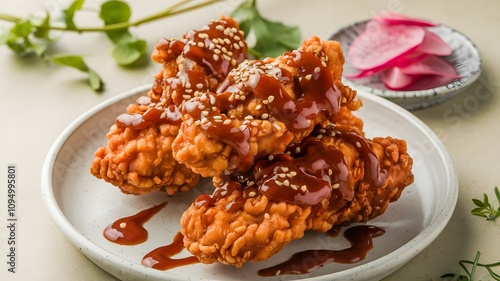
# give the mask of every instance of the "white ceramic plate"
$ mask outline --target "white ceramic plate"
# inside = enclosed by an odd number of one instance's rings
[[[429,107],[442,102],[456,95],[469,86],[478,79],[482,70],[482,62],[479,52],[474,44],[468,37],[456,30],[448,26],[442,24],[435,27],[428,28],[428,30],[436,34],[445,42],[449,45],[452,50],[452,54],[444,58],[455,67],[461,78],[442,86],[423,90],[397,91],[387,89],[381,81],[378,75],[369,78],[359,79],[350,79],[344,78],[344,83],[357,89],[370,93],[381,96],[392,101],[409,110],[419,109]],[[331,40],[339,41],[343,50],[345,50],[346,60],[344,67],[344,74],[353,74],[359,72],[350,63],[347,54],[350,45],[357,36],[364,31],[368,20],[367,20],[347,26],[341,29],[330,37]]]
[[[111,99],[95,107],[74,121],[57,139],[48,154],[43,168],[42,181],[43,198],[48,212],[56,225],[72,244],[100,267],[122,280],[284,280],[375,280],[383,278],[401,267],[430,244],[443,229],[449,220],[456,204],[458,189],[456,176],[452,162],[444,146],[428,127],[407,111],[389,101],[376,96],[359,92],[364,104],[358,115],[364,119],[366,132],[369,137],[389,135],[407,140],[410,154],[414,159],[415,182],[406,188],[400,199],[389,207],[385,214],[371,221],[369,224],[384,228],[386,232],[383,236],[374,238],[374,247],[363,261],[349,265],[333,263],[307,275],[260,278],[257,271],[285,260],[293,253],[306,249],[319,248],[341,249],[349,245],[341,235],[333,239],[324,234],[310,232],[302,239],[289,244],[285,249],[265,262],[247,264],[242,269],[216,264],[210,265],[194,264],[167,271],[160,271],[140,265],[142,257],[153,249],[170,243],[180,228],[179,219],[182,213],[197,195],[205,189],[211,189],[208,184],[200,187],[200,191],[188,192],[170,199],[162,192],[140,196],[122,194],[117,188],[90,175],[89,168],[96,148],[105,144],[105,136],[116,116],[124,111],[125,107],[139,96],[145,94],[149,87],[140,87]],[[122,246],[111,243],[102,236],[103,229],[117,219],[134,214],[166,200],[170,203],[144,226],[150,233],[148,241],[136,246]],[[185,251],[177,257],[190,255]]]

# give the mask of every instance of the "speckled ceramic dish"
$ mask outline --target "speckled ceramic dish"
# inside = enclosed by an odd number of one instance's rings
[[[331,263],[309,274],[272,277],[259,277],[258,270],[275,265],[287,259],[294,253],[305,250],[321,248],[338,249],[346,248],[350,245],[342,236],[332,237],[326,234],[309,232],[302,239],[292,242],[280,252],[265,262],[249,263],[240,268],[218,264],[193,264],[164,271],[157,270],[141,265],[142,258],[153,249],[169,244],[180,230],[180,217],[183,212],[201,192],[211,192],[210,180],[206,181],[197,189],[170,197],[163,193],[155,193],[143,196],[124,195],[117,188],[91,175],[89,169],[95,149],[106,143],[106,134],[118,114],[122,113],[127,105],[135,101],[140,95],[144,95],[150,86],[132,90],[102,103],[79,117],[62,132],[49,151],[42,171],[42,192],[45,205],[54,223],[73,245],[100,267],[121,280],[261,280],[269,281],[280,280],[378,280],[387,276],[404,265],[430,244],[442,231],[451,217],[457,200],[458,184],[452,160],[437,136],[424,124],[406,110],[378,96],[360,91],[359,96],[363,99],[364,105],[357,114],[365,121],[365,133],[369,137],[389,135],[407,140],[409,153],[413,157],[415,182],[404,190],[399,200],[391,204],[385,213],[368,223],[384,229],[386,234],[373,239],[374,247],[363,261],[352,264]],[[105,227],[120,218],[131,215],[166,201],[168,205],[143,226],[150,232],[147,242],[134,246],[122,246],[110,242],[103,237]],[[188,256],[189,252],[185,250],[175,257]]]
[[[344,83],[360,91],[377,95],[390,100],[409,110],[425,108],[442,102],[452,97],[471,85],[474,81],[478,79],[482,69],[482,62],[478,51],[472,41],[463,34],[450,27],[444,25],[440,25],[428,29],[439,36],[450,46],[453,51],[451,55],[444,58],[449,62],[454,65],[461,78],[439,87],[428,89],[409,91],[396,91],[387,89],[377,75],[368,78],[360,79],[348,79],[344,77]],[[364,31],[366,24],[370,21],[366,20],[346,27],[333,34],[330,39],[340,42],[346,56],[346,62],[344,66],[344,74],[352,74],[358,72],[349,62],[347,51],[351,43],[358,35]]]

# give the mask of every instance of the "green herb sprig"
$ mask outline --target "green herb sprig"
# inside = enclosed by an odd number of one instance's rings
[[[476,208],[472,209],[471,212],[472,215],[483,217],[490,221],[494,220],[498,217],[500,216],[500,205],[497,209],[490,204],[488,196],[485,192],[482,201],[478,199],[472,199],[473,203],[476,205]],[[500,203],[500,192],[497,186],[496,188],[495,186],[494,191],[495,195],[498,202]]]
[[[30,16],[23,18],[0,13],[0,20],[8,21],[15,23],[12,27],[0,35],[0,45],[5,45],[19,56],[36,56],[47,62],[53,62],[60,65],[71,67],[85,73],[88,77],[91,88],[98,92],[103,90],[104,83],[98,73],[88,66],[83,57],[75,54],[50,54],[49,47],[57,42],[58,37],[54,36],[54,32],[75,32],[79,33],[98,32],[105,33],[113,45],[112,56],[119,65],[127,67],[145,65],[148,61],[147,42],[130,32],[129,28],[134,27],[160,19],[184,13],[222,1],[223,0],[206,0],[192,4],[193,0],[182,0],[162,11],[137,20],[131,20],[132,10],[126,2],[119,0],[108,0],[102,3],[97,14],[104,24],[96,27],[81,27],[74,20],[76,15],[84,9],[85,0],[74,0],[62,12],[62,18],[55,19],[51,13],[43,12],[41,16]],[[236,17],[246,34],[254,33],[256,38],[255,46],[249,50],[257,57],[268,56],[274,56],[283,52],[297,47],[300,42],[300,34],[297,27],[288,27],[278,22],[269,21],[261,16],[256,7],[256,0],[247,0],[236,8],[232,16]]]
[[[500,262],[487,264],[479,263],[480,253],[481,252],[477,251],[474,261],[466,260],[459,260],[459,264],[464,271],[466,273],[464,274],[461,273],[460,268],[453,273],[448,273],[441,276],[441,278],[451,278],[450,281],[474,281],[475,274],[477,267],[481,267],[485,268],[493,279],[491,280],[500,280],[500,275],[494,272],[492,268],[495,267],[500,266]],[[470,271],[466,266],[471,265]]]
[[[295,48],[300,45],[301,36],[299,28],[295,26],[287,26],[280,22],[272,21],[263,17],[259,12],[256,4],[256,0],[247,0],[234,10],[231,16],[239,22],[240,28],[244,31],[246,36],[253,33],[256,39],[255,45],[248,51],[257,58],[260,58],[266,56],[274,57],[280,55],[284,52]]]

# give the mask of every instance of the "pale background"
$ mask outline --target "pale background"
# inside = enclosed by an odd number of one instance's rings
[[[466,91],[446,102],[432,108],[413,112],[439,135],[454,160],[459,180],[460,190],[457,207],[449,223],[439,237],[413,260],[385,280],[440,280],[440,275],[457,270],[459,259],[473,259],[477,251],[482,251],[481,262],[500,262],[500,220],[489,222],[471,215],[472,198],[481,198],[486,191],[493,200],[493,188],[500,183],[500,150],[498,144],[500,136],[500,100],[497,95],[500,84],[500,1],[451,0],[447,1],[399,1],[395,0],[373,1],[301,1],[269,0],[259,2],[261,11],[266,17],[300,27],[303,38],[313,35],[326,38],[341,27],[370,17],[379,11],[397,8],[404,13],[441,22],[462,32],[474,41],[480,51],[484,65],[483,73],[479,80]],[[40,178],[43,160],[55,139],[70,122],[87,110],[113,96],[135,87],[151,82],[158,65],[152,64],[145,68],[125,69],[116,65],[110,55],[111,46],[102,34],[65,34],[57,44],[57,50],[84,55],[89,65],[101,74],[106,83],[106,91],[97,95],[89,89],[80,73],[69,68],[51,67],[37,60],[16,58],[5,46],[0,46],[0,91],[2,108],[0,114],[0,218],[6,218],[6,170],[9,163],[18,164],[18,251],[18,274],[6,274],[6,228],[3,222],[0,228],[0,280],[116,280],[90,261],[68,242],[56,228],[45,211],[40,192]],[[145,25],[132,31],[148,41],[150,51],[158,39],[165,37],[178,37],[189,29],[199,27],[222,13],[229,13],[238,1],[228,1],[198,11]],[[0,4],[0,12],[23,16],[42,10],[68,6],[69,0],[2,0]],[[164,0],[130,1],[135,19],[165,8],[174,2]],[[95,23],[94,16],[76,19],[88,25]],[[88,0],[86,6],[98,7],[100,2]],[[477,279],[488,280],[486,273],[480,270]],[[0,27],[10,26],[0,21]]]

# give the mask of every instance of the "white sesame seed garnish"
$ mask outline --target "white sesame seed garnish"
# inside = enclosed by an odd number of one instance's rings
[[[281,167],[281,170],[286,173],[287,172],[289,171],[289,168],[287,167]]]
[[[283,180],[283,185],[288,186],[290,186],[290,184],[289,180],[285,180],[284,182]]]
[[[268,158],[269,161],[273,161],[274,160],[274,156],[273,155],[269,155]]]
[[[332,185],[333,190],[334,189],[338,189],[340,186],[340,184],[338,183],[336,183]]]
[[[355,143],[358,148],[361,148],[361,143],[358,141]]]
[[[125,222],[121,222],[119,226],[120,228],[124,229],[125,228],[127,224]]]
[[[218,61],[219,60],[219,56],[217,54],[213,54],[213,59],[214,61]]]
[[[281,128],[278,124],[274,123],[273,124],[274,128],[277,130],[281,130]]]
[[[228,125],[231,124],[231,120],[229,119],[225,119],[223,123],[224,125]]]
[[[196,86],[196,88],[200,90],[204,87],[203,83],[197,83]]]
[[[269,219],[270,217],[271,216],[267,213],[265,213],[264,216],[265,219]]]
[[[205,46],[203,42],[198,42],[197,45],[198,47],[203,48]]]
[[[283,183],[279,181],[275,180],[276,185],[281,186],[283,185]]]
[[[255,197],[256,196],[256,192],[252,191],[251,190],[248,194],[249,197]]]
[[[312,76],[313,75],[309,74],[304,77],[306,78],[304,79],[311,80]]]
[[[262,119],[268,119],[269,115],[268,113],[265,113],[261,115]]]
[[[298,146],[295,150],[295,154],[296,152],[297,154],[301,152],[301,148],[299,147]]]
[[[270,95],[272,96],[269,96],[267,100],[268,100],[269,104],[270,103],[274,101],[274,96]]]
[[[307,190],[307,189],[306,185],[302,185],[300,188],[302,192],[306,192]]]
[[[332,169],[328,169],[328,174],[330,177],[333,173]]]
[[[286,174],[285,173],[281,173],[277,175],[281,178],[286,178]]]

